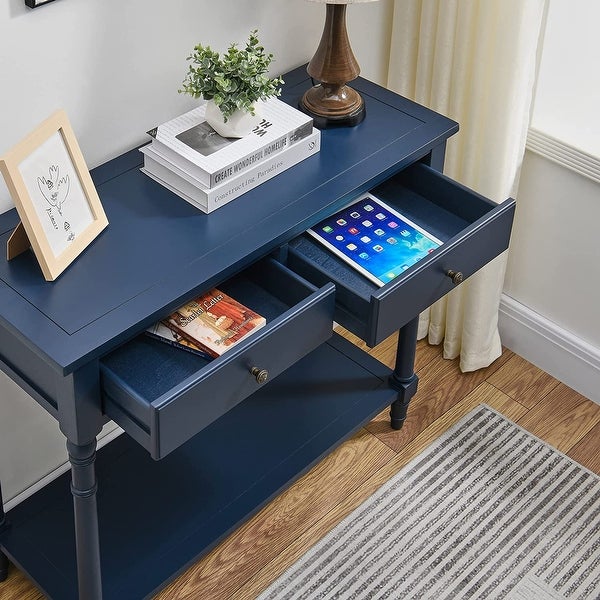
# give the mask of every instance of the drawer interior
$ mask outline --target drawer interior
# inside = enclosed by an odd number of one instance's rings
[[[483,196],[451,179],[422,163],[415,164],[394,176],[372,191],[389,203],[395,204],[405,215],[427,227],[444,241],[457,234],[461,229],[483,217],[498,205]]]
[[[421,163],[417,163],[387,180],[379,186],[372,190],[373,194],[445,243],[460,234],[477,220],[487,215],[496,205],[487,199],[447,178]],[[377,295],[386,288],[394,286],[396,282],[380,287],[371,282],[308,235],[303,235],[292,242],[291,247],[297,249],[317,265],[321,265],[337,283],[344,283],[368,302],[373,294]]]
[[[152,338],[145,334],[141,334],[107,356],[102,361],[103,371],[125,382],[127,386],[142,403],[150,404],[190,377],[195,376],[204,369],[218,368],[219,363],[227,359],[231,350],[220,357],[210,360]],[[267,329],[271,323],[315,291],[315,287],[302,279],[283,265],[271,259],[265,259],[227,281],[220,284],[218,288],[267,319]],[[236,345],[239,349],[253,340],[254,335]]]
[[[514,200],[499,206],[422,163],[416,163],[372,190],[374,195],[441,240],[443,244],[429,255],[410,267],[392,281],[380,287],[370,281],[306,233],[290,242],[287,265],[318,286],[330,281],[336,285],[336,310],[335,319],[371,345],[376,344],[451,289],[453,285],[445,273],[450,269],[461,270],[466,278],[507,247],[514,208]],[[380,317],[385,311],[397,314],[396,322],[389,321],[381,328]],[[423,304],[419,306],[412,300],[418,295]]]

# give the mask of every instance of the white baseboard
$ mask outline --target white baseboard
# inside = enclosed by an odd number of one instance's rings
[[[600,404],[600,350],[503,293],[500,305],[499,318],[499,329],[503,345],[594,402]]]

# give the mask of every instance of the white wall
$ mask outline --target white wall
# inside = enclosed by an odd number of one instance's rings
[[[536,152],[526,151],[517,201],[517,207],[499,321],[502,342],[506,346],[588,398],[600,404],[600,255],[597,242],[600,217],[600,184]]]
[[[595,182],[550,161],[536,153],[527,151],[521,178],[510,256],[510,268],[505,284],[505,293],[586,341],[600,347],[600,253],[598,247],[598,225],[600,221],[600,186]]]
[[[144,140],[143,132],[192,106],[193,100],[176,92],[187,70],[186,57],[196,42],[208,43],[216,49],[223,50],[231,42],[243,42],[251,28],[258,28],[261,42],[278,57],[273,64],[273,72],[283,72],[304,62],[310,54],[318,38],[320,15],[314,6],[291,0],[274,0],[223,2],[217,3],[207,0],[176,0],[172,2],[157,0],[60,0],[34,10],[25,8],[22,0],[10,0],[0,16],[1,45],[0,64],[3,92],[1,98],[0,127],[3,149],[11,146],[56,108],[64,108],[69,116],[89,166],[95,166]]]
[[[251,29],[258,28],[261,41],[276,57],[272,74],[279,74],[306,62],[316,50],[324,22],[324,6],[300,0],[237,0],[216,3],[208,0],[60,0],[34,10],[26,9],[22,0],[7,0],[0,9],[0,154],[9,149],[55,109],[64,108],[67,112],[89,167],[93,167],[144,141],[144,131],[188,109],[195,101],[178,94],[177,90],[187,70],[186,57],[196,42],[209,43],[215,50],[223,50],[232,42],[243,43]],[[0,473],[5,501],[13,498],[65,462],[64,441],[52,419],[0,372]],[[389,31],[392,1],[386,1],[348,7],[348,26],[354,50],[365,76],[376,81],[384,80],[389,46]],[[3,182],[0,182],[0,212],[13,206]]]
[[[600,106],[600,80],[598,62],[600,55],[600,37],[597,32],[600,21],[600,2],[596,0],[550,0],[543,51],[538,80],[535,108],[531,126],[596,157],[600,157],[600,119],[598,110]]]
[[[600,56],[600,37],[597,33],[597,25],[600,20],[600,4],[595,0],[550,0],[547,24],[528,146],[517,197],[517,206],[500,318],[501,337],[504,344],[586,396],[600,403],[600,253],[598,249],[598,225],[600,218],[600,85],[597,61]]]

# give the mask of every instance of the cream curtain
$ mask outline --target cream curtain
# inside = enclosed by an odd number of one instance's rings
[[[515,195],[519,171],[523,156],[537,69],[537,55],[545,14],[545,0],[395,0],[388,87],[459,122],[460,130],[448,143],[444,173],[497,202]],[[445,358],[460,358],[461,371],[471,371],[487,366],[501,354],[501,345],[498,329],[498,310],[506,263],[506,252],[420,315],[419,338],[427,337],[431,344],[443,344]]]

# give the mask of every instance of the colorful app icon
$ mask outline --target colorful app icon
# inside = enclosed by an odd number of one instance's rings
[[[386,219],[386,215],[382,213],[377,213],[376,216],[377,219],[380,220],[384,220]]]
[[[371,240],[371,238],[365,235],[366,236],[363,236],[359,239],[364,243],[369,243]]]
[[[369,254],[365,252],[361,252],[359,255],[360,258],[364,260],[370,259],[369,258]]]
[[[368,227],[370,227],[374,224],[371,221],[367,220],[366,220],[362,222],[363,226]]]
[[[363,209],[368,212],[370,212],[374,210],[374,207],[372,205],[366,204],[368,205],[364,205]]]
[[[386,241],[390,244],[395,245],[393,244],[397,244],[397,239],[393,237],[388,237]]]
[[[337,235],[335,239],[338,241],[343,241],[344,239],[345,238],[341,235]]]
[[[400,234],[401,235],[404,237],[408,237],[410,236],[410,232],[407,230],[405,229],[401,231]]]
[[[387,278],[392,279],[396,277],[396,274],[394,272],[390,272],[388,273],[387,274]]]
[[[394,221],[390,221],[388,224],[389,227],[393,229],[397,228],[398,227],[398,223]]]
[[[355,211],[351,213],[350,212],[350,216],[355,219],[360,217],[360,213]]]
[[[329,233],[333,232],[333,228],[332,227],[327,225],[322,228],[324,232]]]
[[[343,226],[347,224],[347,221],[342,218],[341,218],[336,221],[336,222],[338,225]]]
[[[348,250],[349,250],[353,251],[357,249],[357,246],[355,244],[351,243],[346,246]]]
[[[385,249],[380,245],[377,245],[373,246],[373,248],[374,251],[379,253],[383,251]]]
[[[379,236],[383,236],[385,233],[385,231],[379,228],[375,230],[374,233]]]
[[[359,230],[357,228],[353,227],[352,227],[348,229],[348,231],[350,234],[355,235],[359,233]]]

